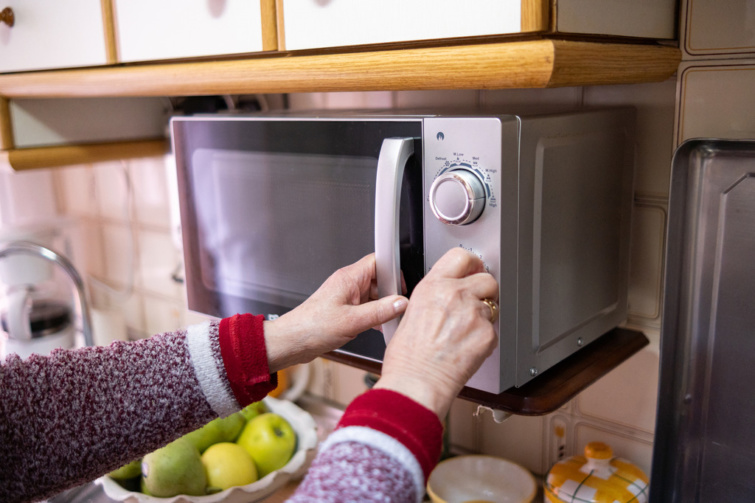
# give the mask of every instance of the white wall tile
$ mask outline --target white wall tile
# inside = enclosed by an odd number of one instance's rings
[[[166,157],[156,157],[152,158],[129,160],[129,170],[134,193],[135,213],[136,220],[139,224],[167,228],[171,226],[170,202],[166,174]]]
[[[338,403],[344,406],[348,405],[354,398],[363,393],[368,389],[364,381],[365,371],[338,363],[333,365],[333,382],[334,394],[332,398]]]
[[[96,182],[96,194],[100,215],[104,218],[121,222],[128,222],[132,218],[129,207],[129,198],[134,196],[129,193],[130,181],[126,162],[116,161],[96,164],[94,169]]]
[[[640,318],[645,322],[652,322],[656,326],[660,326],[662,291],[663,264],[665,245],[666,219],[666,209],[664,205],[654,204],[650,201],[638,200],[634,206],[631,250],[631,265],[629,288],[629,318]]]
[[[169,230],[163,232],[141,229],[138,233],[139,259],[138,263],[141,286],[145,291],[165,296],[183,304],[184,298],[184,291],[183,286],[172,279],[172,275],[182,260],[179,251],[175,248],[173,240]]]
[[[545,470],[543,455],[544,451],[543,440],[543,417],[512,416],[500,424],[494,422],[491,414],[484,414],[480,423],[481,432],[480,453],[489,454],[505,458],[520,464],[535,474],[543,474]]]
[[[539,111],[555,112],[579,108],[582,104],[583,94],[583,87],[565,87],[552,89],[525,89],[489,90],[480,92],[480,104],[485,108],[491,108],[495,110],[499,110],[503,113],[531,113]]]
[[[669,184],[671,162],[673,151],[674,103],[676,91],[676,84],[674,78],[664,82],[647,84],[585,87],[584,106],[634,106],[637,111],[637,144],[635,189],[638,193],[660,197],[667,197]]]
[[[175,331],[183,327],[184,323],[182,318],[183,308],[179,302],[163,299],[163,298],[144,295],[143,300],[143,305],[145,321],[145,330],[147,337],[156,334]]]
[[[327,108],[327,93],[294,93],[289,95],[289,107],[294,110],[318,110]]]
[[[584,391],[576,398],[576,405],[579,414],[609,422],[617,426],[641,430],[650,433],[654,432],[657,400],[659,358],[656,350],[644,349],[639,352]]]
[[[479,440],[478,425],[480,418],[474,414],[477,410],[477,404],[466,400],[459,399],[455,399],[452,404],[449,414],[448,423],[451,444],[453,448],[476,453],[479,449]]]
[[[95,220],[81,218],[77,220],[75,224],[66,230],[71,251],[71,256],[68,257],[74,264],[84,280],[89,275],[93,275],[97,277],[103,277],[105,270],[103,256],[102,228]]]
[[[74,166],[55,170],[55,181],[57,189],[57,195],[61,212],[68,215],[75,216],[87,216],[92,217],[98,214],[98,207],[96,202],[94,180],[94,171],[90,165],[83,165],[81,166]]]
[[[399,91],[395,93],[395,106],[399,108],[421,108],[436,109],[452,107],[452,108],[477,107],[479,100],[479,92],[472,90],[450,90],[448,91]]]
[[[755,59],[736,61],[698,62],[682,64],[679,70],[679,102],[678,123],[675,136],[678,143],[691,138],[755,139],[755,109],[753,105],[752,92],[755,87]]]
[[[138,244],[130,226],[121,224],[103,224],[102,229],[103,248],[105,268],[105,280],[121,286],[131,284],[136,284],[138,280],[137,268],[138,262]]]

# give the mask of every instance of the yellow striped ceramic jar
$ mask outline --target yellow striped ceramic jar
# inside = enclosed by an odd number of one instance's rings
[[[547,475],[545,482],[545,503],[577,502],[582,503],[647,503],[649,479],[643,471],[634,464],[613,456],[612,448],[600,442],[591,442],[585,448],[585,456],[575,456],[554,465]]]

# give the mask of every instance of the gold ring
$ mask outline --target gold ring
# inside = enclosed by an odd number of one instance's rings
[[[490,299],[486,298],[481,300],[489,307],[490,311],[490,322],[493,323],[497,320],[499,308],[496,302]]]

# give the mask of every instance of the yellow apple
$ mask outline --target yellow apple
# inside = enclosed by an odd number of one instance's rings
[[[291,458],[296,448],[296,433],[286,419],[275,413],[270,412],[257,416],[246,424],[239,437],[237,443],[247,451],[254,461],[260,478],[286,465]]]
[[[254,462],[246,450],[237,444],[228,442],[221,442],[211,446],[203,453],[201,458],[207,474],[208,493],[221,491],[231,487],[246,485],[257,481],[257,470]]]

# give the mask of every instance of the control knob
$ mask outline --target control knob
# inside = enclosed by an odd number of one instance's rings
[[[448,171],[436,178],[430,187],[429,200],[430,206],[434,214],[441,222],[451,225],[464,225],[474,222],[481,214],[485,206],[485,187],[483,181],[473,172],[467,169],[461,168]]]

